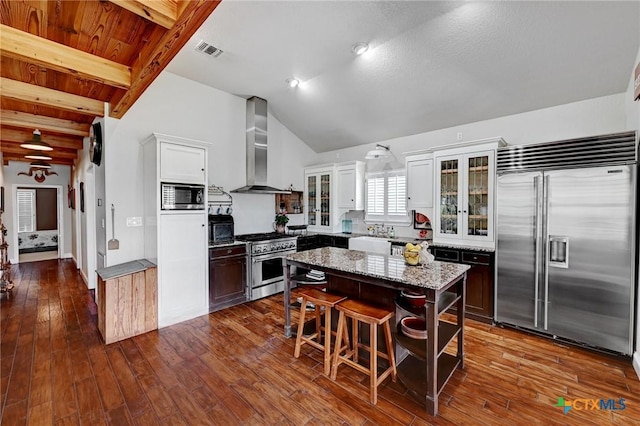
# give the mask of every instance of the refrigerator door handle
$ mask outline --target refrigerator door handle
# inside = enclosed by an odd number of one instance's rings
[[[540,176],[535,176],[534,179],[535,203],[535,236],[534,240],[535,260],[534,293],[534,327],[538,328],[538,312],[539,290],[539,282],[540,260],[541,256],[539,252],[541,246],[540,242],[541,232],[541,228],[540,224],[541,220],[540,201],[539,193],[540,191]]]
[[[545,250],[548,250],[546,241],[549,241],[549,216],[548,212],[549,208],[548,204],[549,200],[549,176],[544,176],[543,197],[543,202],[544,228],[543,233],[545,240]],[[548,330],[548,320],[549,288],[549,256],[545,254],[544,257],[545,261],[544,266],[544,330]]]

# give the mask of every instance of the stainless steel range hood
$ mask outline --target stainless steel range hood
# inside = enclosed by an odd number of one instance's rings
[[[290,191],[281,190],[267,185],[267,158],[268,146],[267,123],[267,101],[261,98],[253,96],[247,100],[246,119],[246,165],[247,185],[230,191],[236,193],[260,193],[265,194],[290,193]]]

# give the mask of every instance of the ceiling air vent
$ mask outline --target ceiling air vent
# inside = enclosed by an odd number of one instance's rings
[[[195,49],[197,51],[206,54],[215,58],[221,55],[223,52],[222,50],[208,43],[203,40],[201,40],[197,45]]]

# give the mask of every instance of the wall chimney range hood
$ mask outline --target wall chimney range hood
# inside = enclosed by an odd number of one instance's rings
[[[253,96],[247,100],[246,119],[246,165],[247,185],[230,191],[234,193],[259,193],[263,194],[290,193],[290,191],[282,190],[267,185],[267,156],[268,148],[267,125],[267,101],[261,98]]]

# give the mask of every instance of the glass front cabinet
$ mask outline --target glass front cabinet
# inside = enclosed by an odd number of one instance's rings
[[[335,195],[333,192],[333,168],[327,168],[325,169],[309,169],[305,171],[305,188],[307,211],[307,223],[309,228],[319,230],[331,230],[334,225],[333,222],[332,212]]]
[[[495,149],[484,150],[464,153],[451,153],[444,151],[436,154],[436,207],[435,212],[434,243],[453,243],[466,244],[471,243],[476,246],[491,248],[495,247],[493,214],[495,199]]]

